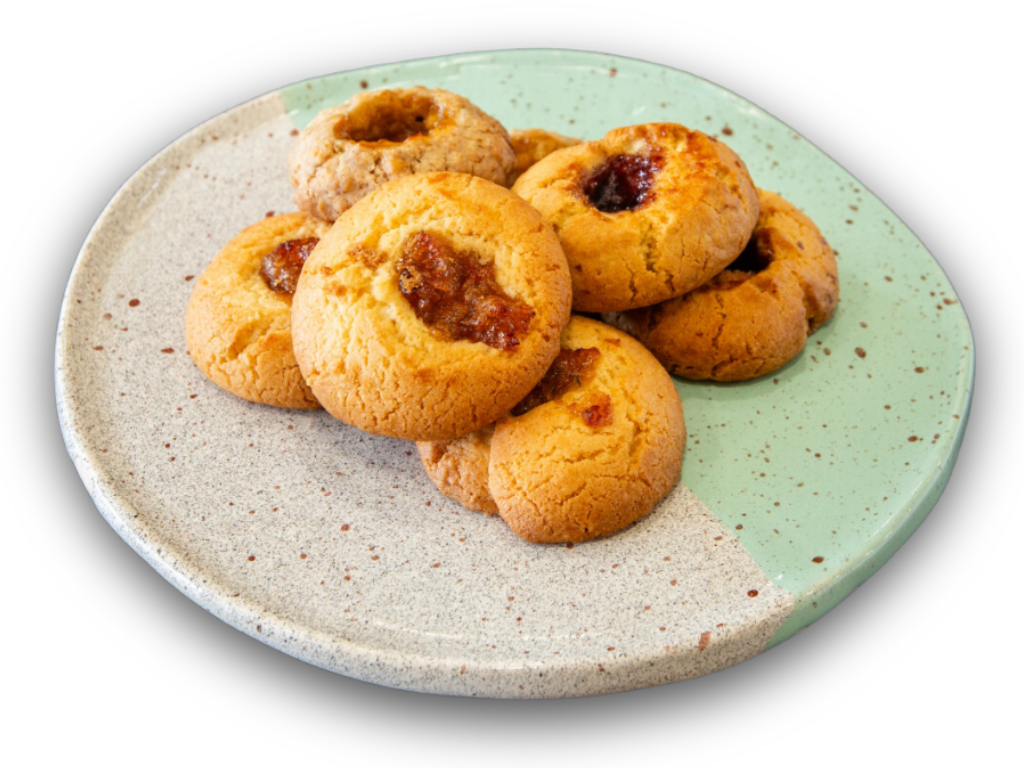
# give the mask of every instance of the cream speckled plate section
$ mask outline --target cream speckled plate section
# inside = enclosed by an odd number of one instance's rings
[[[289,412],[240,401],[206,382],[186,353],[182,321],[193,281],[223,243],[268,212],[293,210],[284,164],[294,128],[277,94],[270,94],[219,116],[178,140],[139,171],[113,199],[86,241],[68,286],[57,341],[58,408],[69,452],[100,511],[125,540],[177,588],[229,624],[287,653],[332,671],[394,687],[453,694],[504,697],[552,697],[596,694],[675,681],[737,663],[761,651],[791,609],[792,596],[774,586],[726,528],[682,486],[645,520],[614,537],[570,548],[533,546],[515,538],[500,519],[469,512],[439,495],[425,477],[412,444],[366,435],[321,413]]]

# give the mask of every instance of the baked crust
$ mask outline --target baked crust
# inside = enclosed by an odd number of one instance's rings
[[[671,378],[653,356],[633,339],[598,321],[574,316],[562,337],[562,346],[571,349],[596,348],[600,353],[593,376],[581,386],[518,417],[508,415],[497,423],[490,450],[489,487],[500,514],[518,536],[535,543],[578,542],[614,533],[648,513],[679,480],[685,435],[682,405]],[[595,428],[580,417],[581,408],[603,395],[609,397],[611,422]]]
[[[350,209],[323,238],[303,270],[295,294],[292,317],[293,340],[299,367],[319,401],[335,417],[371,433],[414,440],[451,440],[494,422],[530,391],[559,352],[559,333],[568,321],[572,293],[567,264],[557,239],[536,211],[509,190],[477,177],[445,172],[404,176],[380,187]],[[506,294],[527,304],[535,313],[517,347],[510,351],[467,340],[449,341],[419,319],[399,287],[399,262],[405,242],[422,233],[444,237],[455,249],[474,253],[483,264],[492,264],[496,281]]]
[[[678,482],[685,443],[685,428],[681,402],[670,376],[646,349],[628,336],[598,321],[574,315],[560,338],[563,350],[598,350],[597,361],[577,386],[521,415],[503,417],[496,424],[455,441],[418,444],[420,456],[430,478],[442,493],[472,509],[499,513],[517,535],[533,543],[579,542],[616,532],[648,513]],[[599,420],[589,422],[585,414],[599,402],[602,408]]]
[[[291,296],[272,291],[260,275],[261,262],[264,256],[285,241],[322,236],[330,226],[299,212],[267,218],[246,228],[221,249],[197,280],[187,307],[185,330],[188,349],[199,368],[212,382],[235,395],[254,402],[282,407],[311,409],[319,406],[302,377],[292,350],[290,323]]]
[[[511,145],[515,153],[515,164],[510,174],[508,184],[512,185],[525,170],[556,150],[582,143],[580,139],[565,136],[555,132],[537,128],[530,129],[514,129],[510,131]]]
[[[423,466],[434,485],[446,496],[459,502],[468,509],[495,515],[499,510],[489,490],[489,472],[490,446],[494,432],[493,424],[451,441],[423,441],[416,443]]]
[[[342,104],[321,111],[300,135],[289,155],[289,169],[298,209],[330,222],[336,219],[356,201],[389,180],[414,173],[445,171],[468,173],[505,185],[516,158],[503,125],[461,96],[444,90],[415,87],[402,89],[383,89],[358,94]],[[404,137],[405,123],[421,126],[425,132]],[[381,132],[387,135],[386,125],[397,125],[391,139],[378,137]]]
[[[804,213],[775,193],[759,190],[760,214],[751,243],[756,258],[768,265],[755,274],[728,268],[707,284],[686,295],[653,307],[605,315],[605,320],[627,332],[646,345],[672,373],[693,380],[740,381],[758,377],[776,370],[801,352],[809,335],[833,316],[839,297],[838,272],[834,252],[813,222]]]
[[[513,190],[537,208],[558,234],[570,265],[574,289],[573,309],[586,312],[619,311],[654,304],[682,294],[708,281],[739,254],[751,233],[758,214],[757,195],[744,162],[724,144],[704,134],[673,123],[655,123],[617,128],[602,139],[555,151],[531,167],[516,181]],[[659,164],[648,199],[635,209],[606,213],[594,206],[582,187],[609,159],[622,155],[659,158]]]

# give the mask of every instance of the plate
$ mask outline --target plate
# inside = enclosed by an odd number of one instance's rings
[[[965,428],[974,377],[974,347],[967,319],[942,269],[900,219],[843,169],[794,131],[736,94],[677,70],[616,56],[557,50],[516,50],[452,56],[367,68],[290,85],[228,111],[181,137],[138,171],[113,198],[87,238],[70,277],[59,322],[55,362],[58,412],[69,453],[102,515],[135,550],[183,593],[224,621],[267,644],[324,669],[391,687],[468,696],[543,698],[599,694],[677,681],[735,664],[779,643],[823,615],[886,561],[931,510],[949,477]],[[320,109],[368,88],[415,85],[445,88],[464,95],[511,128],[541,127],[590,140],[619,125],[668,120],[718,136],[743,156],[757,185],[778,192],[811,215],[839,254],[841,298],[836,316],[814,335],[801,355],[770,377],[741,384],[677,383],[690,432],[680,484],[647,518],[611,537],[571,547],[531,545],[516,538],[501,520],[468,511],[439,495],[425,477],[412,444],[363,434],[320,412],[290,412],[240,401],[207,382],[185,351],[184,314],[194,279],[229,238],[269,213],[293,210],[285,160],[296,134]]]

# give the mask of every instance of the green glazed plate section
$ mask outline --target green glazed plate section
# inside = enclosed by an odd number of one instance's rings
[[[719,137],[743,157],[756,184],[784,196],[812,217],[838,254],[841,298],[836,316],[813,336],[800,356],[773,375],[752,382],[723,384],[676,381],[684,404],[689,437],[681,480],[729,527],[774,582],[795,596],[795,608],[768,645],[779,643],[823,615],[882,565],[917,527],[936,502],[950,475],[966,424],[974,377],[974,348],[968,320],[945,274],[924,246],[885,205],[829,157],[778,120],[737,95],[687,73],[621,57],[573,51],[523,50],[462,55],[382,66],[301,82],[279,92],[296,127],[302,128],[321,110],[366,89],[422,85],[460,92],[511,129],[537,127],[591,140],[618,126],[671,120]]]

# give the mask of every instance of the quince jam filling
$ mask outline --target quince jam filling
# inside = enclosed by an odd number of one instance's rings
[[[291,240],[281,243],[262,259],[260,271],[261,276],[269,288],[274,292],[289,295],[294,293],[299,276],[306,260],[320,239],[314,237]]]
[[[511,410],[512,415],[520,416],[545,403],[558,398],[575,388],[585,385],[593,378],[600,353],[597,348],[569,349],[563,348],[543,378],[527,396]],[[603,393],[597,393],[585,403],[574,403],[569,407],[573,413],[581,417],[588,426],[595,428],[611,423],[611,404],[610,397]]]
[[[653,195],[652,189],[657,172],[661,169],[662,161],[659,155],[638,155],[618,154],[610,157],[583,181],[582,190],[594,207],[605,213],[611,213],[635,210],[650,199]]]
[[[595,429],[612,423],[612,409],[611,400],[608,394],[599,392],[592,395],[586,402],[572,403],[569,407],[570,411],[581,418],[587,426]]]
[[[445,340],[479,342],[506,352],[514,351],[526,333],[535,312],[528,304],[505,293],[496,280],[492,263],[483,264],[474,252],[458,251],[442,236],[421,232],[407,239],[397,263],[399,289],[419,319]]]

